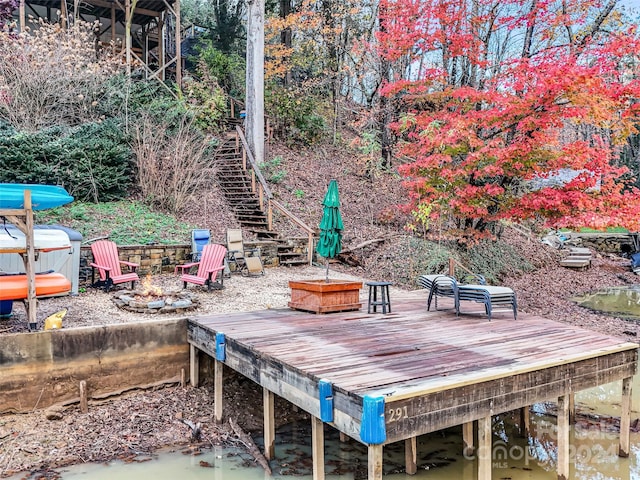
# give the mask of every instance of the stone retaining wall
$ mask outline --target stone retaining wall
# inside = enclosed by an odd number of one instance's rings
[[[76,328],[4,335],[0,337],[0,412],[26,412],[56,404],[73,402],[79,400],[79,382],[85,380],[89,398],[104,396],[108,394],[137,387],[182,380],[182,369],[189,379],[189,347],[186,336],[186,318],[124,324]]]
[[[570,240],[579,240],[582,246],[590,248],[602,253],[627,254],[635,252],[634,240],[632,234],[610,233],[570,233]]]
[[[140,245],[118,246],[120,260],[139,264],[138,272],[140,276],[173,273],[176,265],[191,262],[191,244],[163,245],[157,245]],[[257,241],[253,242],[245,242],[245,248],[259,247],[264,266],[278,266],[277,246],[276,242],[270,241]],[[81,250],[79,280],[80,284],[86,285],[91,283],[92,269],[89,264],[93,261],[90,246],[83,246]]]

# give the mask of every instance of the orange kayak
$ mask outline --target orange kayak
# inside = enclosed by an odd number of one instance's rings
[[[63,275],[59,273],[49,273],[45,274],[35,274],[36,296],[45,296],[71,292],[71,282]],[[0,300],[19,300],[27,298],[27,275],[0,275]]]

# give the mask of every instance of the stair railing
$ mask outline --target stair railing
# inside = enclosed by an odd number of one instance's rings
[[[280,203],[275,200],[252,154],[245,136],[241,128],[236,126],[235,132],[236,150],[242,151],[242,167],[244,171],[250,173],[252,192],[258,195],[260,209],[267,212],[268,229],[273,231],[273,209],[277,210],[306,233],[308,238],[307,259],[310,266],[312,264],[314,241],[315,230],[308,226],[298,217],[287,209]],[[265,198],[266,200],[266,210],[265,207]]]

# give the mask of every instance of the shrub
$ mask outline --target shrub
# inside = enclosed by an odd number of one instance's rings
[[[194,113],[196,126],[201,129],[207,131],[216,131],[220,129],[223,118],[227,116],[226,105],[226,95],[214,77],[210,75],[205,64],[201,61],[198,65],[199,80],[185,78],[183,93],[186,103],[186,108]]]
[[[488,283],[498,284],[503,277],[515,275],[525,271],[531,271],[533,267],[522,254],[513,247],[503,241],[499,240],[483,240],[468,249],[465,253],[466,264],[465,266],[475,273],[481,274],[487,279]]]
[[[12,12],[18,8],[19,4],[19,0],[0,0],[0,30],[3,29],[7,22],[11,21],[12,17]]]
[[[259,166],[260,169],[266,178],[272,183],[278,183],[282,181],[286,176],[287,172],[282,166],[283,159],[281,156],[277,156],[272,159],[267,161],[262,162]]]
[[[2,158],[2,168],[0,172],[0,181],[20,183],[46,183],[62,185],[78,200],[107,201],[117,199],[125,195],[132,182],[131,151],[116,121],[107,121],[100,123],[91,123],[70,129],[65,127],[53,127],[34,133],[17,131],[11,128],[0,128],[0,158]]]
[[[265,111],[269,113],[274,129],[274,134],[289,144],[298,144],[309,145],[320,139],[325,134],[325,123],[323,118],[316,113],[319,105],[317,99],[298,87],[283,87],[271,84],[265,93]]]
[[[96,23],[77,22],[65,29],[56,24],[49,24],[41,20],[31,31],[15,35],[0,29],[0,118],[5,119],[19,130],[33,132],[55,125],[71,126],[86,122],[100,120],[97,107],[104,92],[103,83],[123,67],[120,61],[106,50],[96,51],[94,46]]]
[[[134,79],[124,74],[119,74],[108,78],[103,85],[104,95],[100,100],[97,107],[100,114],[107,117],[133,117],[142,111],[154,113],[161,116],[173,113],[168,107],[173,108],[178,102],[166,87],[157,80]]]
[[[219,85],[234,98],[244,98],[245,94],[245,60],[236,54],[226,54],[212,46],[211,40],[203,39],[197,48],[198,54],[196,63],[200,69],[199,74],[202,75],[202,65],[206,69],[209,75],[216,80]]]
[[[177,125],[170,125],[151,116],[144,117],[136,126],[136,133],[133,142],[133,149],[136,155],[138,183],[144,199],[150,205],[176,213],[182,211],[188,204],[197,200],[197,196],[203,185],[213,180],[214,174],[210,159],[210,150],[214,145],[193,125],[193,119],[185,114]]]
[[[117,122],[113,120],[100,123],[89,123],[74,129],[73,134],[62,139],[62,147],[64,159],[59,160],[66,168],[68,190],[78,199],[100,202],[117,200],[126,195],[127,191],[133,182],[133,175],[132,152]]]

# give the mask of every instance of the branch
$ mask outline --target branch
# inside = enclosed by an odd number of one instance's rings
[[[593,23],[587,31],[577,39],[575,46],[579,49],[583,49],[585,45],[589,38],[593,37],[600,30],[602,25],[611,12],[614,8],[618,0],[610,0],[600,13],[596,18]]]

